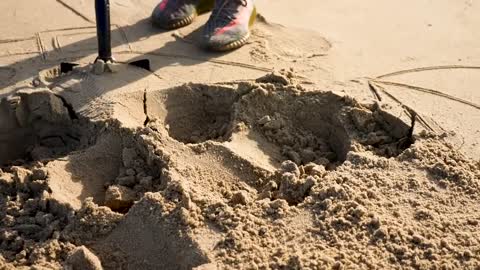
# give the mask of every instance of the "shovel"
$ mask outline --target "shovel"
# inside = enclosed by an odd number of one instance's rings
[[[102,60],[106,63],[109,62],[113,62],[111,47],[111,36],[110,13],[110,5],[109,0],[95,0],[96,24],[97,35],[98,47],[98,55],[95,61]]]
[[[98,55],[95,62],[102,61],[108,65],[108,63],[114,63],[115,61],[112,55],[111,42],[111,35],[110,12],[110,5],[109,0],[95,0],[96,25],[98,46]],[[150,61],[147,59],[140,59],[127,64],[134,66],[150,71],[151,71],[150,65]],[[74,67],[78,65],[74,63],[61,63],[60,68],[61,73],[66,73],[72,71]]]

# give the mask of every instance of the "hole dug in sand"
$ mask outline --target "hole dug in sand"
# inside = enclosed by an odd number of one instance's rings
[[[286,160],[291,160],[298,165],[305,165],[315,163],[332,169],[341,164],[347,159],[348,153],[359,146],[383,156],[396,156],[409,146],[401,143],[409,136],[409,126],[374,105],[361,105],[351,98],[330,92],[303,92],[283,82],[273,80],[266,83],[241,84],[236,87],[215,85],[190,84],[151,93],[147,101],[148,115],[166,128],[170,137],[182,143],[200,143],[211,140],[226,142],[226,146],[239,155],[257,164],[264,165],[265,169],[279,168],[281,163]]]
[[[39,88],[35,89],[20,90],[14,95],[5,98],[0,101],[0,165],[5,167],[6,172],[15,172],[11,165],[26,167],[35,166],[40,166],[48,177],[48,190],[56,201],[78,210],[86,198],[93,197],[95,203],[103,205],[105,200],[105,183],[114,180],[118,175],[121,162],[122,142],[120,135],[113,132],[99,132],[105,123],[93,123],[86,119],[79,119],[67,103],[48,89]],[[31,179],[30,172],[26,171],[24,179]]]
[[[400,144],[408,134],[410,128],[399,119],[392,117],[375,105],[361,105],[351,98],[331,92],[302,92],[295,89],[269,84],[255,85],[251,92],[242,96],[235,106],[235,120],[236,128],[232,136],[232,149],[240,156],[257,161],[261,157],[268,158],[269,164],[274,164],[275,172],[266,184],[259,190],[260,198],[285,199],[289,205],[299,205],[309,195],[310,189],[328,173],[326,170],[334,170],[352,157],[355,152],[372,151],[375,155],[388,156],[396,156],[410,145]],[[255,141],[257,144],[246,144],[245,141]],[[247,147],[235,147],[240,144]],[[257,154],[263,151],[263,155]]]
[[[19,90],[15,95],[5,98],[0,101],[0,165],[10,164],[19,159],[26,161],[48,159],[65,155],[74,150],[86,147],[94,142],[95,138],[90,133],[91,129],[87,128],[88,124],[84,121],[77,119],[76,115],[61,98],[53,94],[50,90],[46,89],[33,90],[33,89]]]
[[[342,111],[346,107],[340,96],[330,93],[321,93],[297,95],[297,93],[285,91],[268,92],[260,87],[251,93],[242,97],[241,101],[237,105],[237,121],[245,123],[255,133],[259,133],[275,146],[284,159],[289,159],[299,165],[305,165],[311,162],[323,165],[331,164],[339,164],[345,160],[351,144],[350,138],[340,118]],[[276,160],[281,163],[284,160]]]
[[[231,124],[233,113],[233,104],[238,99],[238,95],[233,88],[222,86],[194,84],[189,84],[158,92],[153,94],[154,100],[148,102],[149,114],[150,117],[158,118],[165,126],[170,136],[178,141],[186,143],[200,143],[209,140],[214,140],[223,141],[228,139],[231,128]]]
[[[256,144],[262,151],[268,154],[272,162],[278,166],[285,160],[290,160],[299,165],[314,163],[324,166],[328,169],[332,169],[343,163],[347,158],[349,152],[358,150],[362,148],[383,156],[396,156],[408,146],[398,143],[408,135],[409,127],[400,120],[394,117],[390,117],[375,105],[362,105],[348,97],[339,95],[332,92],[301,92],[294,89],[272,88],[271,84],[257,86],[251,93],[242,96],[235,109],[235,121],[237,129],[233,137],[245,136],[258,141],[259,136],[265,138],[271,144],[261,143]]]

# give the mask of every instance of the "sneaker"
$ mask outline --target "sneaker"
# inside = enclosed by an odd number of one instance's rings
[[[212,13],[205,27],[203,36],[205,45],[208,49],[219,51],[224,51],[236,49],[244,45],[250,36],[250,30],[256,18],[256,9],[253,3],[253,0],[216,0]]]
[[[155,25],[161,28],[168,30],[179,28],[187,25],[193,22],[193,21],[197,15],[208,11],[212,9],[214,5],[214,0],[162,0],[154,9],[151,17],[154,24]]]

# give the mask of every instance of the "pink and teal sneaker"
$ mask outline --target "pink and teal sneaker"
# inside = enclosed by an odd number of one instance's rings
[[[205,46],[209,49],[217,51],[224,51],[236,49],[244,45],[250,37],[250,28],[252,27],[256,17],[256,9],[254,5],[254,0],[216,0],[212,13],[205,27],[203,37]]]
[[[157,26],[163,29],[169,30],[179,28],[187,25],[193,22],[193,21],[197,15],[208,11],[212,9],[214,5],[214,0],[161,0],[161,2],[157,5],[153,11],[151,18],[153,23]]]

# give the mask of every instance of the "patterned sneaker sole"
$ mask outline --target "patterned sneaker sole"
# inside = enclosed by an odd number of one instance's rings
[[[233,50],[241,47],[246,44],[251,35],[249,30],[246,35],[237,40],[222,46],[210,46],[210,50],[222,52],[227,51]],[[257,14],[256,8],[255,6],[250,17],[249,24],[249,29],[252,28],[252,27],[255,22]]]
[[[201,0],[197,8],[197,11],[179,21],[166,25],[160,25],[154,22],[154,26],[155,25],[166,30],[171,30],[180,28],[188,25],[191,24],[198,15],[209,11],[213,8],[214,2],[214,0]]]
[[[167,30],[171,30],[180,28],[188,25],[192,23],[197,16],[197,13],[194,13],[190,15],[179,21],[166,25],[161,25],[163,26],[157,25],[158,26]]]
[[[235,41],[222,46],[210,46],[209,49],[214,51],[223,52],[233,50],[241,47],[246,44],[250,36],[250,32],[249,31],[246,35],[238,40]]]

